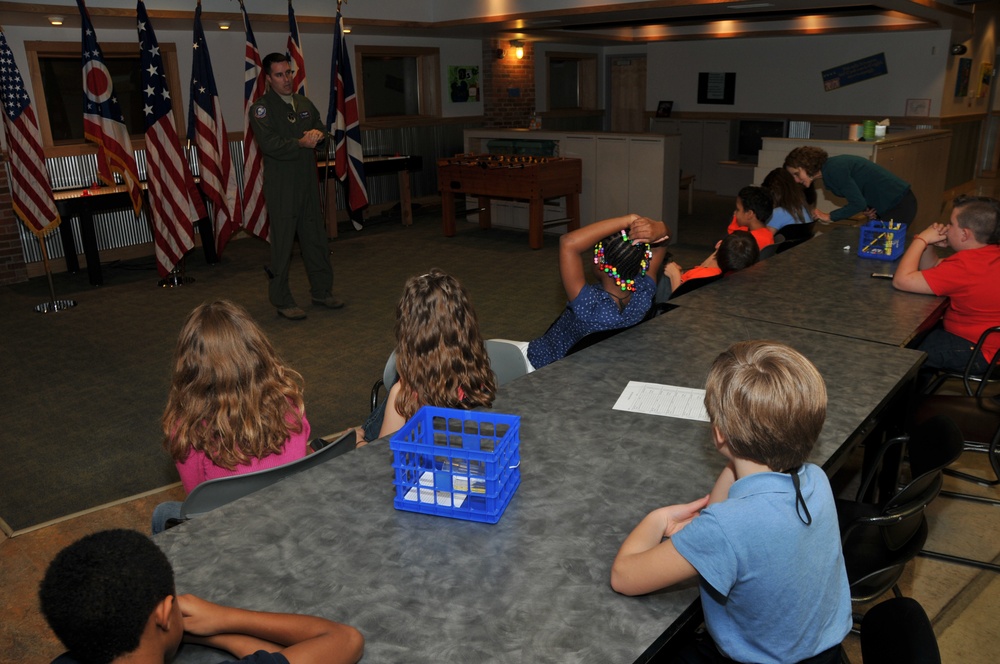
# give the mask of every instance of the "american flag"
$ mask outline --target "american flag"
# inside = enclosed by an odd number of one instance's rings
[[[335,157],[335,171],[339,180],[349,179],[348,185],[349,193],[348,207],[353,211],[362,210],[370,204],[366,187],[357,102],[350,63],[343,30],[343,19],[339,6],[336,17],[337,27],[335,32],[331,68],[331,93],[327,121],[327,125],[334,128]]]
[[[251,105],[257,101],[265,92],[265,80],[261,60],[244,3],[240,0],[240,4],[243,14],[246,37],[245,56],[245,75],[244,136],[243,142],[244,160],[243,183],[243,217],[245,229],[264,240],[269,239],[269,225],[263,192],[263,171],[262,156],[254,138],[253,131],[247,116]]]
[[[114,172],[118,173],[126,184],[136,215],[140,212],[142,205],[141,187],[130,139],[119,104],[114,92],[112,78],[104,63],[104,58],[87,10],[83,0],[76,0],[82,19],[82,45],[84,108],[83,124],[85,137],[98,145],[97,161],[99,178],[106,184],[115,185]]]
[[[301,46],[296,21],[292,4],[292,0],[288,0],[289,28],[289,37],[287,43],[286,50],[295,71],[293,81],[293,92],[305,96],[306,94],[306,77],[304,59],[304,55]]]
[[[143,1],[139,0],[137,7],[137,28],[139,40],[146,128],[147,176],[157,265],[161,277],[165,277],[194,245],[193,223],[207,215],[180,144],[173,115],[170,93],[167,87],[163,61],[155,34]]]
[[[3,114],[6,142],[10,158],[11,191],[13,208],[15,212],[35,235],[41,239],[59,225],[60,217],[56,208],[48,180],[38,126],[27,92],[4,33],[0,29],[0,98],[3,104]]]
[[[237,200],[238,188],[235,170],[232,162],[227,133],[219,100],[206,40],[201,21],[201,4],[199,0],[195,11],[192,73],[188,125],[188,139],[197,147],[202,190],[214,206],[213,223],[217,254],[220,258],[224,247],[241,222],[241,211]]]

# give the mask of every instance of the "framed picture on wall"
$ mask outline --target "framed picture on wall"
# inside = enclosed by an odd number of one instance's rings
[[[954,97],[964,97],[968,96],[970,78],[972,67],[972,58],[961,58],[959,61],[956,82],[955,92]]]
[[[931,101],[930,99],[906,99],[905,116],[916,117],[929,117]]]
[[[698,73],[697,103],[702,104],[718,104],[733,105],[735,101],[735,73],[703,73]]]
[[[673,101],[659,101],[656,112],[656,118],[669,118],[672,110]]]
[[[981,98],[985,97],[991,80],[993,69],[993,64],[989,62],[985,62],[981,64],[979,80],[978,82],[977,97]]]

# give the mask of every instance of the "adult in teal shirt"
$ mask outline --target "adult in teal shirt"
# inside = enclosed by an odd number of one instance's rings
[[[851,155],[830,156],[820,148],[809,146],[794,148],[785,158],[784,167],[801,186],[808,187],[817,179],[822,179],[826,190],[847,200],[847,205],[827,213],[816,209],[813,216],[824,221],[839,221],[863,212],[870,218],[909,224],[914,220],[917,210],[917,201],[909,184],[882,167],[862,157]]]

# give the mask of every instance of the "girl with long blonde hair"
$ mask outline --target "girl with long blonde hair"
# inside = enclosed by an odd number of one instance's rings
[[[206,480],[276,467],[305,456],[311,428],[305,417],[302,375],[283,364],[271,343],[246,310],[232,302],[222,300],[200,305],[191,312],[183,326],[175,349],[173,374],[166,407],[161,422],[164,435],[163,445],[175,462],[183,484],[188,492]],[[154,511],[154,534],[170,517],[179,515],[179,503],[163,503]]]

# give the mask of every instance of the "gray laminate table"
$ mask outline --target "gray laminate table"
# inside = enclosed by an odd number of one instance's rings
[[[890,280],[871,278],[873,273],[891,274],[898,263],[857,257],[859,231],[855,228],[836,227],[823,229],[821,235],[717,282],[669,301],[680,306],[719,312],[903,347],[935,324],[947,305],[947,298],[907,293],[895,290]]]
[[[881,408],[915,372],[923,355],[915,351],[774,324],[680,308],[511,383],[500,391],[494,410],[521,415],[521,484],[499,524],[488,525],[394,510],[391,453],[386,442],[376,442],[166,532],[155,538],[174,564],[179,592],[192,592],[223,603],[264,610],[316,613],[358,627],[367,640],[365,662],[645,662],[648,648],[689,608],[697,595],[696,586],[634,598],[617,595],[609,586],[610,565],[627,532],[652,508],[705,495],[724,464],[712,445],[708,423],[611,410],[629,379],[702,388],[711,360],[734,340],[765,337],[789,343],[813,360],[828,381],[830,412],[812,460],[831,470],[877,417]],[[221,658],[187,646],[178,662],[212,662]]]

